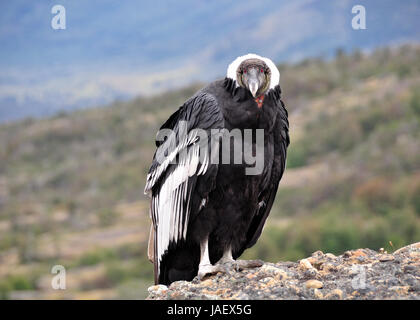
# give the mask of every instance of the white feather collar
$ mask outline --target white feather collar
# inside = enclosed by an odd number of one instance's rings
[[[236,76],[237,76],[237,69],[241,63],[245,60],[253,58],[259,59],[265,62],[268,67],[270,68],[271,74],[271,78],[270,85],[269,89],[273,89],[275,86],[279,84],[280,80],[280,73],[275,64],[269,58],[258,56],[260,55],[252,54],[246,54],[248,55],[241,56],[237,58],[228,66],[227,73],[227,77],[232,79],[236,81],[236,86],[239,86]]]

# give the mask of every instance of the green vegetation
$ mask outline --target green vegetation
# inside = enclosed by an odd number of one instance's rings
[[[0,298],[19,298],[19,293],[26,293],[35,298],[145,298],[145,288],[152,283],[153,270],[146,254],[149,227],[148,200],[143,194],[144,180],[155,148],[153,138],[160,124],[202,85],[198,85],[148,98],[141,98],[125,103],[119,102],[107,107],[59,114],[51,119],[29,120],[0,125]],[[309,59],[294,65],[280,65],[284,99],[290,115],[291,144],[285,174],[274,206],[262,236],[255,246],[245,252],[243,258],[260,258],[268,261],[300,259],[317,250],[339,254],[347,250],[362,247],[391,250],[420,240],[420,46],[402,46],[398,48],[383,48],[366,55],[358,51],[349,54],[339,51],[333,60]],[[68,289],[63,292],[50,292],[51,267],[57,264],[65,265],[69,278]]]

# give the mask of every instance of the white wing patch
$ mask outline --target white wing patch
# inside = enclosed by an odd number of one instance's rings
[[[173,163],[173,162],[178,154],[189,145],[193,143],[197,140],[197,133],[194,129],[188,135],[187,139],[182,140],[157,168],[157,169],[151,172],[147,176],[145,189],[144,193],[151,196],[151,190],[157,181],[166,170],[168,168],[169,164]],[[172,139],[167,139],[165,143],[157,150],[157,154],[160,148],[165,149],[168,149]]]
[[[270,85],[269,89],[272,89],[280,83],[280,73],[278,69],[274,63],[268,58],[264,57],[254,54],[246,54],[248,55],[241,56],[237,58],[228,66],[227,73],[227,77],[232,79],[236,81],[236,85],[239,86],[239,85],[236,78],[237,78],[237,70],[241,63],[246,60],[249,59],[259,59],[265,62],[268,67],[270,68],[271,74],[271,78]]]
[[[156,169],[147,176],[147,181],[145,189],[145,193],[150,194],[151,190],[155,184],[168,167],[178,155],[178,162],[175,169],[168,175],[162,184],[158,193],[152,196],[152,207],[151,214],[155,224],[157,241],[155,251],[157,255],[158,270],[160,270],[160,262],[171,241],[176,242],[186,238],[190,206],[190,195],[188,195],[188,179],[194,175],[202,175],[206,173],[209,163],[208,154],[204,152],[203,158],[200,164],[200,144],[197,135],[197,130],[191,130],[186,139],[184,139]]]

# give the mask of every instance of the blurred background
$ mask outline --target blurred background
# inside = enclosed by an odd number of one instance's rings
[[[149,224],[147,199],[143,194],[145,177],[154,152],[154,138],[158,128],[184,101],[207,82],[224,77],[228,64],[238,56],[251,52],[269,57],[279,65],[284,100],[289,112],[291,142],[286,170],[272,211],[260,241],[242,257],[271,261],[300,259],[317,250],[339,254],[349,249],[362,248],[393,250],[420,240],[420,4],[417,0],[398,2],[389,0],[349,1],[196,1],[87,1],[79,0],[41,1],[20,0],[0,2],[0,299],[143,299],[152,283],[152,265],[146,257]],[[67,276],[67,290],[52,290],[53,265],[64,265]],[[56,30],[51,27],[52,7],[58,3],[65,7],[66,29]],[[366,29],[352,29],[352,7],[359,4],[366,8]]]

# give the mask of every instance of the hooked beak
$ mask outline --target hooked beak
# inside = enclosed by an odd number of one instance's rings
[[[259,84],[258,81],[254,80],[255,79],[250,79],[248,82],[248,87],[254,98],[256,97],[256,94],[259,88]]]

